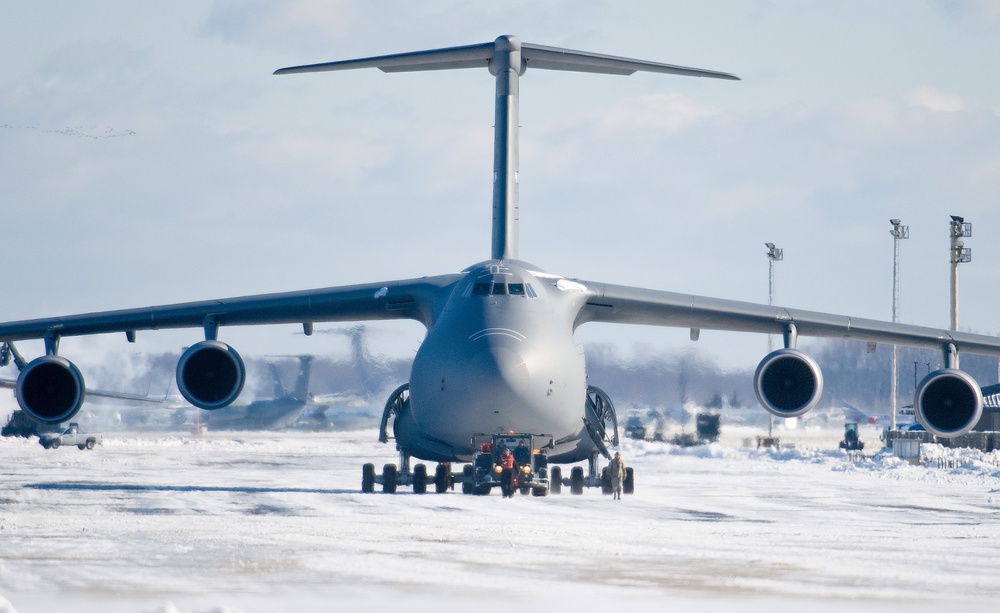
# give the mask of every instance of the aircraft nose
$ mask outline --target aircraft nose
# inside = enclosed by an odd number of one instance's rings
[[[481,389],[487,393],[507,394],[512,392],[519,395],[523,394],[527,391],[529,384],[529,372],[528,367],[522,355],[511,347],[492,345],[487,345],[477,352],[473,361],[475,367],[473,371]]]

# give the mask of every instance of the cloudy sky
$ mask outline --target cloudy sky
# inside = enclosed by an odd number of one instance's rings
[[[912,234],[901,246],[901,321],[938,327],[949,325],[948,215],[961,215],[973,223],[972,263],[960,267],[960,328],[977,332],[1000,333],[1000,244],[1000,68],[1000,4],[983,0],[794,2],[428,2],[246,1],[136,3],[130,0],[77,3],[3,0],[0,47],[0,208],[3,212],[3,284],[0,321],[448,273],[490,257],[493,79],[486,70],[389,75],[375,70],[276,77],[270,73],[284,66],[489,41],[505,33],[529,42],[732,72],[741,82],[642,74],[626,77],[530,71],[521,79],[520,257],[550,272],[579,278],[766,303],[768,240],[784,249],[785,260],[776,265],[776,304],[881,319],[891,318],[892,243],[889,218],[902,218]],[[300,337],[291,326],[221,332],[244,353],[347,352],[340,336]],[[594,325],[580,329],[585,342],[616,342],[624,354],[690,348],[686,332]],[[705,332],[696,347],[729,366],[752,367],[767,348],[761,337]],[[405,323],[379,328],[384,351],[412,355],[423,332],[418,324]],[[199,331],[142,333],[135,351],[174,349],[198,340]],[[92,347],[64,339],[64,355]]]

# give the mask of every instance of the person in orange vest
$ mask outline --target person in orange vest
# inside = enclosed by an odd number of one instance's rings
[[[501,490],[504,498],[513,497],[515,486],[515,464],[514,457],[509,449],[504,449],[501,455],[500,460],[501,473],[500,478]]]

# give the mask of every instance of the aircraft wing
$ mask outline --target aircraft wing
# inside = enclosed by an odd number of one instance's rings
[[[685,328],[782,334],[793,324],[796,335],[847,339],[940,349],[951,343],[960,351],[1000,356],[1000,337],[983,335],[780,307],[617,285],[580,281],[591,294],[576,320],[576,325],[589,322],[626,323]]]
[[[205,301],[30,320],[0,324],[0,341],[10,342],[18,340],[126,332],[132,340],[135,331],[175,328],[296,323],[308,326],[315,322],[403,319],[413,319],[429,325],[437,315],[437,311],[444,302],[441,298],[462,275],[452,274],[431,277],[282,293],[276,293]]]
[[[134,394],[123,392],[86,388],[86,395],[89,397],[98,397],[149,403],[164,404],[167,399],[167,395],[156,397],[146,395]],[[0,388],[15,389],[17,384],[17,379],[0,379]]]

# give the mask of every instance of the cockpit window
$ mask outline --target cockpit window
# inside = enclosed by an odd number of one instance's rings
[[[538,296],[531,284],[522,282],[514,282],[506,283],[502,281],[493,282],[487,281],[480,281],[472,284],[471,288],[465,290],[465,296],[473,295],[471,296],[507,295],[532,298],[537,298]]]
[[[478,282],[473,285],[472,294],[478,296],[482,296],[489,295],[491,286],[491,284],[487,282]]]

